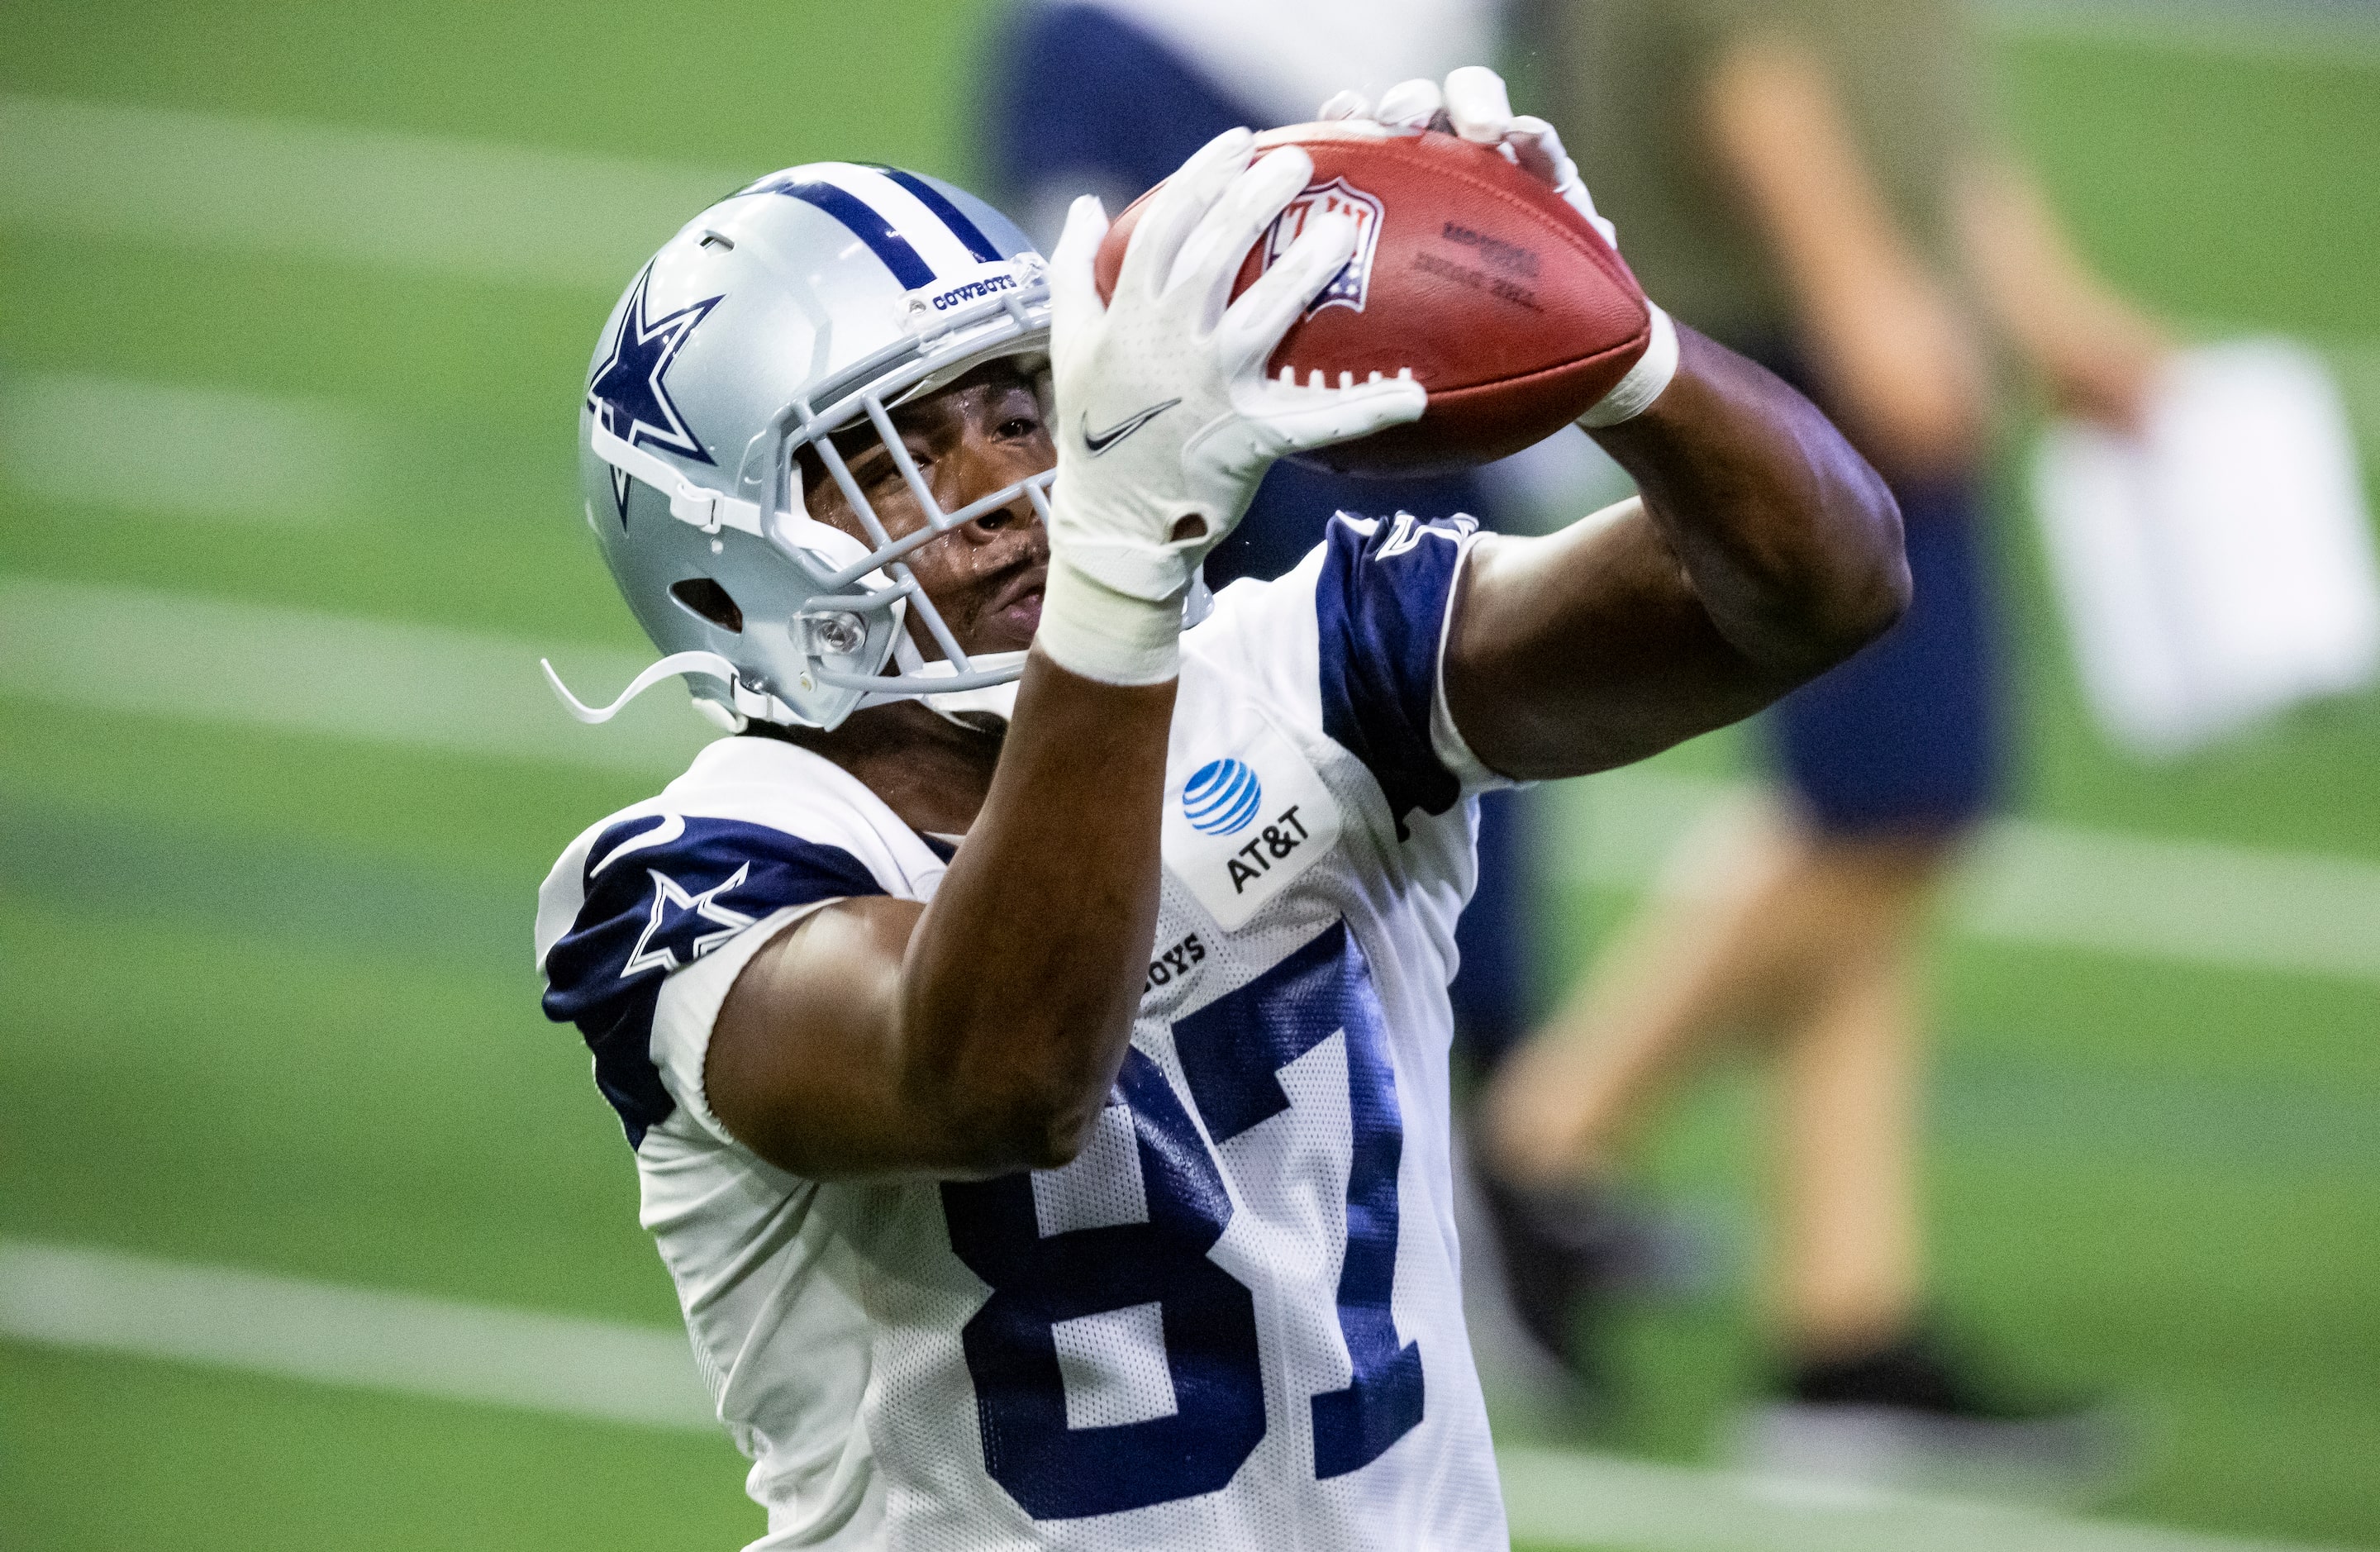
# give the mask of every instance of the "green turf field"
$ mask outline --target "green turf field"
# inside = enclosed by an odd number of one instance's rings
[[[573,511],[572,409],[597,326],[638,255],[728,180],[821,155],[894,160],[965,177],[975,4],[561,6],[527,0],[394,0],[379,7],[35,0],[10,12],[0,84],[0,1241],[82,1246],[649,1327],[674,1321],[671,1287],[636,1226],[633,1169],[573,1035],[537,1015],[528,921],[537,879],[581,825],[650,790],[658,765],[595,760],[536,685],[534,659],[640,647]],[[2105,951],[1946,933],[1932,1175],[1942,1306],[2046,1379],[2110,1391],[2144,1421],[2152,1454],[2109,1512],[2132,1520],[2310,1545],[2380,1545],[2380,978]],[[725,1439],[55,1346],[0,1343],[0,1544],[12,1547],[729,1547],[760,1531]],[[2281,328],[2329,350],[2380,465],[2380,47],[2215,49],[2021,31],[2001,41],[2012,121],[2097,259],[2191,328]],[[2022,524],[2003,525],[2027,709],[2024,814],[2070,828],[2380,861],[2380,703],[2338,706],[2180,767],[2147,772],[2110,756],[2084,721]],[[1512,1437],[1693,1461],[1760,1362],[1745,1300],[1730,1291],[1626,1320],[1629,1400],[1596,1436],[1512,1412]],[[274,675],[234,649],[273,612],[330,641],[354,618],[395,624],[456,683],[552,720],[510,751],[421,736],[440,708],[327,716],[347,682],[298,660]],[[1681,1107],[1646,1164],[1749,1267],[1758,1095],[1735,1073]],[[1548,887],[1547,937],[1568,964],[1629,898],[1567,872]],[[381,178],[461,167],[478,181],[359,211],[332,173],[368,163]],[[616,224],[578,191],[618,162],[650,164]],[[233,664],[237,686],[180,713],[140,686],[206,676]],[[1681,777],[1739,771],[1742,741],[1721,737],[1664,762]],[[136,449],[102,439],[157,402],[186,440]],[[405,139],[318,135],[321,126],[538,151],[541,163]],[[344,449],[335,468],[275,476],[273,450]],[[67,139],[96,124],[111,138],[82,176]],[[271,498],[224,501],[227,465]],[[682,718],[640,746],[696,736]]]

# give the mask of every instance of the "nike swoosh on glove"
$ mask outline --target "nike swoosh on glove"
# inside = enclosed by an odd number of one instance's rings
[[[1267,378],[1263,366],[1288,329],[1353,253],[1358,230],[1341,215],[1310,222],[1281,259],[1234,301],[1229,292],[1248,250],[1312,177],[1311,158],[1290,147],[1253,159],[1254,135],[1234,128],[1204,146],[1157,192],[1135,228],[1108,302],[1099,301],[1092,267],[1110,222],[1096,198],[1077,200],[1051,258],[1052,359],[1059,457],[1049,505],[1052,569],[1038,640],[1073,671],[1114,683],[1154,683],[1172,673],[1179,611],[1196,569],[1239,521],[1266,470],[1280,456],[1359,437],[1419,418],[1427,397],[1417,382],[1392,378],[1330,389]]]

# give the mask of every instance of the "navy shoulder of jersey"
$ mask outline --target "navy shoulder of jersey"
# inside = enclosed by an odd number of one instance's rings
[[[597,1085],[620,1115],[632,1148],[675,1107],[650,1055],[652,1020],[665,977],[778,909],[832,899],[884,893],[869,869],[846,850],[807,841],[771,827],[735,820],[662,814],[625,819],[603,831],[587,854],[584,902],[568,933],[555,942],[547,958],[543,1008],[549,1019],[576,1023],[594,1055]]]
[[[1467,516],[1422,521],[1403,513],[1381,521],[1342,514],[1329,526],[1316,599],[1323,732],[1366,763],[1385,794],[1401,840],[1408,833],[1404,817],[1415,808],[1431,815],[1445,813],[1461,796],[1461,782],[1439,757],[1430,734],[1444,620],[1465,540],[1476,526]]]

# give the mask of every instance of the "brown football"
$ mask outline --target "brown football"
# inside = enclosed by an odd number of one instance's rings
[[[1354,217],[1361,230],[1356,255],[1287,333],[1268,365],[1330,383],[1410,370],[1429,394],[1420,420],[1305,455],[1309,461],[1352,474],[1401,475],[1451,471],[1504,456],[1549,435],[1593,406],[1634,366],[1650,341],[1650,315],[1639,285],[1611,246],[1554,191],[1496,152],[1446,133],[1398,131],[1358,121],[1291,126],[1258,136],[1258,151],[1297,144],[1314,159],[1313,180],[1247,255],[1232,290],[1236,297],[1284,249],[1314,211],[1336,208]],[[1094,261],[1100,297],[1109,297],[1147,194],[1118,217]]]

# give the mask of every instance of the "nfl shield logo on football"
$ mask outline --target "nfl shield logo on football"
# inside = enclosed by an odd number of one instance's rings
[[[1304,316],[1310,318],[1328,307],[1344,306],[1359,312],[1364,310],[1384,208],[1380,198],[1354,187],[1342,177],[1307,188],[1287,206],[1268,230],[1263,244],[1262,268],[1268,270],[1281,258],[1314,216],[1334,211],[1355,221],[1358,234],[1354,256],[1321,291]]]

